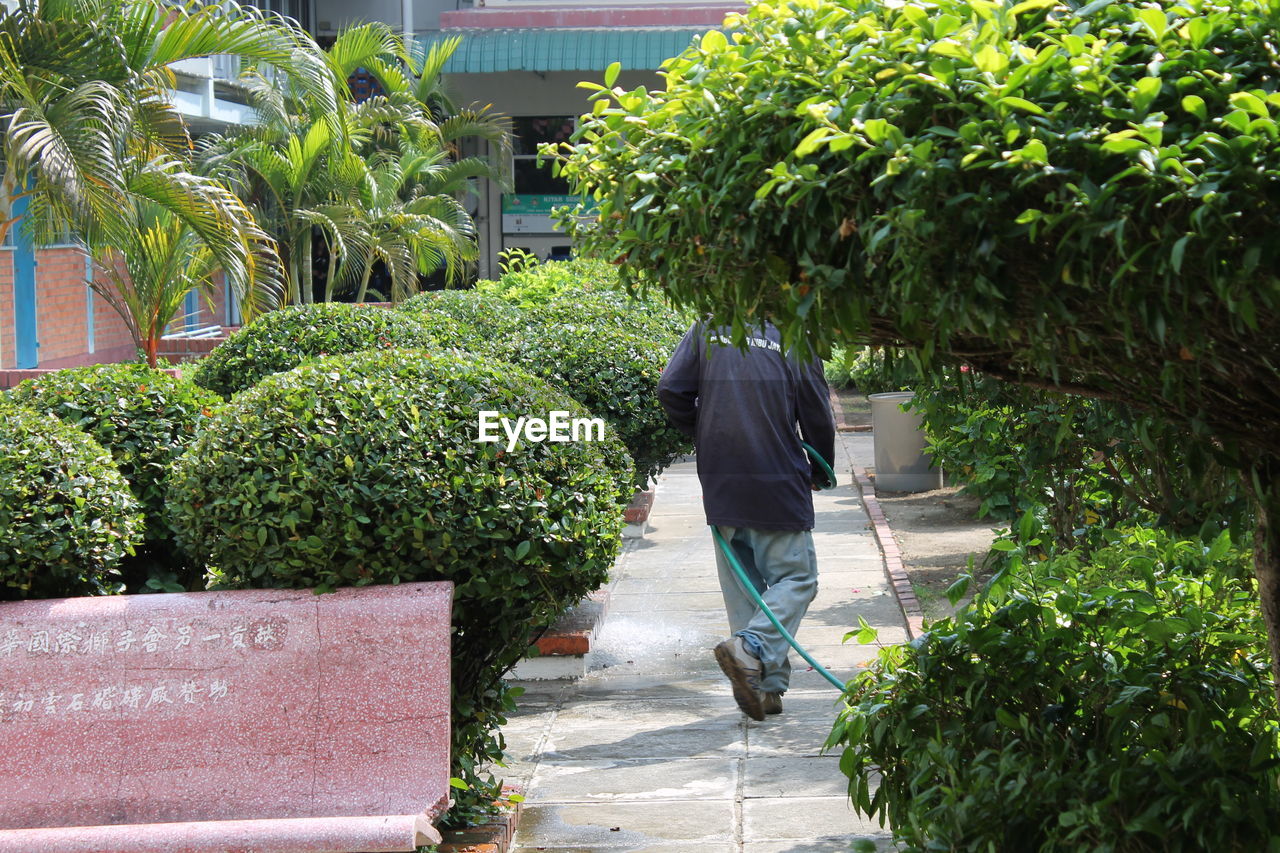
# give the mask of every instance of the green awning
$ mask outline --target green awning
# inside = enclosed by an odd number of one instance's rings
[[[514,71],[601,71],[614,62],[619,62],[624,70],[656,70],[664,60],[679,54],[709,28],[633,28],[452,29],[430,36],[418,36],[427,48],[436,40],[452,36],[462,36],[462,43],[445,67],[445,73],[484,73]]]

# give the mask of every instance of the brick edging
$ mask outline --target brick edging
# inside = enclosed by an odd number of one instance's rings
[[[843,408],[840,404],[837,393],[834,389],[829,387],[829,403],[837,431],[845,431],[849,429],[847,422],[844,415]]]
[[[535,644],[541,656],[582,656],[589,653],[595,634],[606,618],[610,602],[611,588],[607,585],[586,595],[575,605],[563,614],[560,619],[538,638]]]
[[[872,431],[871,425],[859,424],[850,425],[845,418],[843,408],[840,404],[836,390],[829,387],[829,405],[832,412],[837,432],[868,432]]]
[[[853,465],[853,474],[860,491],[860,496],[884,559],[885,569],[907,626],[908,635],[913,638],[923,634],[923,614],[906,571],[902,555],[877,499],[874,487],[864,467]]]
[[[520,793],[519,789],[509,786],[504,786],[504,795],[501,807],[505,810],[492,820],[485,824],[442,832],[443,843],[437,847],[439,853],[507,853],[511,849],[514,835],[522,813],[523,802],[513,802],[507,799],[510,795]]]
[[[651,511],[654,499],[654,490],[641,491],[637,489],[624,512],[624,522],[629,523],[642,523],[646,522]]]

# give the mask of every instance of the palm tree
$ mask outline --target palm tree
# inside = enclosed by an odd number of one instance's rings
[[[166,208],[204,244],[230,282],[248,291],[258,279],[276,274],[277,264],[263,263],[260,242],[243,210],[215,180],[191,174],[183,161],[191,146],[185,123],[167,96],[176,83],[170,65],[181,60],[227,53],[274,65],[323,104],[337,102],[332,71],[305,48],[310,39],[296,27],[248,8],[193,4],[181,8],[159,0],[19,0],[14,10],[0,11],[0,116],[4,133],[0,148],[0,240],[22,218],[25,233],[41,244],[73,229],[90,244],[117,229],[121,211],[151,204]]]
[[[334,190],[334,170],[350,147],[348,119],[344,111],[319,114],[291,109],[286,93],[261,76],[247,75],[243,78],[259,116],[259,124],[206,140],[199,159],[201,170],[226,178],[252,210],[254,216],[275,242],[284,266],[287,302],[295,304],[312,302],[312,223],[300,212],[324,202]]]
[[[418,275],[428,275],[443,267],[451,282],[460,279],[466,264],[476,258],[475,228],[463,205],[448,191],[457,180],[458,164],[448,162],[448,154],[438,149],[424,152],[407,145],[402,151],[376,153],[367,161],[355,156],[349,162],[353,193],[303,214],[326,231],[339,264],[330,276],[325,297],[332,300],[339,285],[357,280],[355,302],[365,301],[371,276],[379,261],[386,267],[391,280],[391,292],[382,296],[399,303],[418,291]]]
[[[370,128],[351,103],[344,81],[338,85],[344,95],[331,104],[312,99],[306,88],[277,81],[251,69],[240,78],[257,116],[256,124],[206,139],[200,154],[201,169],[229,180],[276,242],[285,265],[288,301],[296,304],[314,301],[312,262],[314,220],[310,212],[330,201],[345,169],[349,177],[356,135],[368,136]],[[328,52],[314,48],[313,61],[324,66],[333,78],[342,82],[350,75],[347,66],[387,55],[395,59],[401,44],[384,24],[370,24],[347,29]],[[385,106],[380,118],[409,119],[411,110]]]
[[[491,112],[489,108],[460,108],[448,94],[444,86],[443,69],[462,42],[462,38],[455,36],[432,43],[427,49],[417,40],[406,46],[402,63],[371,62],[366,65],[387,93],[386,98],[394,102],[406,101],[419,107],[422,120],[409,128],[415,144],[422,147],[424,133],[447,151],[452,159],[472,177],[484,177],[504,185],[510,182],[509,167],[511,159],[511,122],[507,117]],[[485,156],[465,156],[462,145],[467,141],[484,142],[491,151]]]
[[[89,284],[120,314],[149,366],[158,367],[158,345],[163,333],[181,309],[186,295],[194,289],[211,297],[221,268],[212,250],[185,221],[167,207],[145,198],[135,198],[130,207],[120,210],[108,233],[100,235],[91,246],[97,266],[106,273],[106,281],[92,280]],[[248,248],[269,264],[274,255],[265,236],[243,210],[246,232],[253,234],[257,243]],[[264,302],[274,304],[277,295],[260,287],[249,293],[238,287],[237,295],[248,302],[246,314],[250,314]],[[233,208],[239,201],[227,191],[228,199],[220,200]]]
[[[322,59],[336,77],[345,79],[358,68],[368,68],[394,91],[356,104],[342,97],[335,110],[321,110],[297,92],[248,74],[245,81],[260,122],[210,142],[201,157],[205,168],[230,180],[280,247],[287,266],[289,301],[312,302],[312,236],[318,227],[329,242],[335,260],[321,298],[328,300],[342,292],[340,284],[354,284],[358,299],[364,298],[374,266],[382,262],[391,274],[393,299],[416,292],[418,276],[442,267],[456,281],[475,257],[474,226],[458,199],[474,177],[503,178],[502,169],[483,157],[458,157],[458,141],[470,135],[494,140],[497,146],[509,145],[504,123],[495,118],[460,115],[437,119],[419,97],[438,84],[438,71],[447,55],[436,51],[433,65],[417,63],[406,53],[400,37],[384,24],[368,24],[344,30]]]

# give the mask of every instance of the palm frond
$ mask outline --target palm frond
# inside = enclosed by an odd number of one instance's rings
[[[421,44],[415,41],[411,57],[421,60],[411,66],[416,79],[413,84],[412,93],[416,99],[427,107],[433,116],[455,112],[455,106],[445,90],[442,77],[445,65],[463,42],[460,36],[453,36],[432,43],[423,55]]]
[[[396,62],[405,60],[403,43],[386,23],[372,22],[349,27],[343,30],[326,53],[330,64],[338,78],[344,81],[359,68],[388,67],[389,62]]]
[[[278,304],[284,296],[284,275],[271,238],[262,231],[239,198],[224,186],[210,179],[183,171],[179,161],[157,158],[129,172],[126,190],[130,196],[151,201],[164,208],[181,221],[206,245],[233,288],[251,297],[248,304]]]

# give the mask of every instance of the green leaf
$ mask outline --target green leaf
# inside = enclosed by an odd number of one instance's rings
[[[1185,251],[1191,235],[1188,234],[1183,236],[1175,242],[1171,250],[1170,257],[1171,266],[1176,274],[1181,272]]]
[[[967,574],[962,574],[948,587],[945,593],[946,597],[951,605],[955,607],[968,591],[973,577]]]
[[[708,53],[721,53],[728,49],[728,41],[724,33],[719,30],[711,30],[704,34],[701,40],[700,45],[702,51]]]
[[[1126,154],[1141,150],[1148,149],[1148,145],[1145,141],[1129,137],[1122,138],[1108,138],[1101,147],[1103,151],[1120,154]]]
[[[976,67],[981,71],[991,73],[998,73],[1009,66],[1009,58],[1003,54],[991,45],[985,45],[974,54],[973,60]]]
[[[1144,77],[1137,81],[1135,88],[1135,93],[1132,98],[1135,111],[1142,116],[1146,114],[1162,89],[1162,79],[1157,77]]]
[[[1261,98],[1249,92],[1234,92],[1229,95],[1229,102],[1232,106],[1242,109],[1259,117],[1264,118],[1269,117],[1270,113],[1267,103]]]
[[[1180,102],[1183,110],[1195,116],[1203,121],[1207,119],[1207,110],[1205,101],[1202,97],[1195,95],[1185,95]]]
[[[1160,9],[1146,8],[1139,10],[1137,17],[1158,43],[1168,30],[1168,20],[1164,11]]]
[[[604,85],[607,87],[613,87],[618,77],[621,70],[621,62],[614,61],[606,69],[604,75]]]
[[[1037,115],[1046,115],[1045,110],[1037,104],[1024,98],[1013,96],[1006,96],[998,100],[996,103]]]
[[[1037,10],[1056,6],[1060,0],[1024,0],[1011,8],[1011,14],[1016,16],[1028,11]]]
[[[1081,18],[1087,18],[1117,2],[1117,0],[1094,0],[1078,10],[1075,14]]]
[[[795,148],[794,154],[795,158],[802,158],[816,151],[833,136],[832,132],[827,127],[820,127],[807,134]]]

